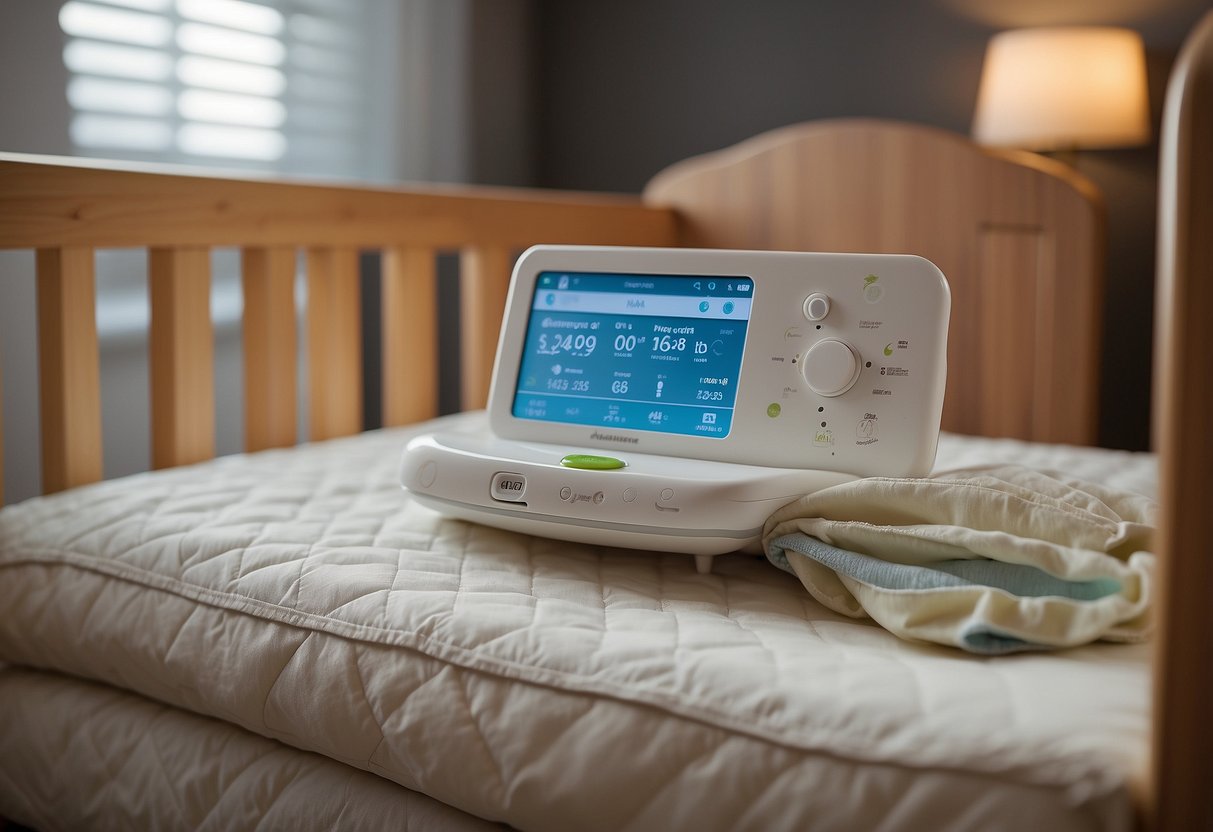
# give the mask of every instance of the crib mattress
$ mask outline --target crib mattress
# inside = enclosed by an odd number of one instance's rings
[[[44,671],[0,666],[0,710],[5,720],[0,739],[0,816],[46,832],[59,829],[227,830],[236,829],[336,829],[480,832],[502,828],[366,772],[256,735],[225,722],[179,710],[109,686]]]
[[[395,430],[125,478],[5,508],[0,520],[0,660],[90,678],[366,771],[479,817],[527,829],[778,828],[1129,828],[1132,793],[1142,781],[1148,726],[1148,646],[1098,644],[1062,653],[984,659],[899,640],[874,625],[837,616],[813,601],[795,579],[752,557],[720,558],[712,575],[697,575],[690,558],[554,542],[451,521],[409,502],[394,480],[398,453],[412,431]],[[939,466],[1013,460],[1147,493],[1153,490],[1154,461],[1145,455],[945,436]],[[483,425],[482,413],[445,419],[445,427]]]

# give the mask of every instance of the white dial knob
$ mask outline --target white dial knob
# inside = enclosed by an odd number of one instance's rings
[[[860,359],[852,347],[841,340],[829,338],[815,343],[805,354],[802,361],[802,373],[810,389],[820,395],[830,397],[841,395],[851,388],[859,376],[860,368]]]

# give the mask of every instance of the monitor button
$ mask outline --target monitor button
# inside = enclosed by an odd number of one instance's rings
[[[436,463],[432,460],[427,460],[420,468],[418,472],[418,482],[424,488],[428,488],[432,486],[436,478]]]
[[[561,459],[561,465],[567,468],[591,470],[613,470],[626,467],[626,463],[616,458],[606,456],[583,454],[569,454]]]
[[[493,475],[491,483],[491,495],[495,500],[518,503],[524,501],[527,484],[526,477],[517,473],[505,472],[498,472]]]
[[[822,293],[813,293],[806,298],[803,303],[803,313],[807,319],[814,322],[823,320],[829,314],[830,308],[830,301],[828,296]]]

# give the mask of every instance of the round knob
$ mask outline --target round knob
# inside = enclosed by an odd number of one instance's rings
[[[839,339],[825,339],[816,343],[805,353],[802,363],[803,376],[811,390],[820,395],[830,397],[841,395],[851,388],[859,376],[860,360],[853,348]]]
[[[822,320],[829,314],[830,308],[830,301],[828,296],[822,293],[813,293],[807,297],[803,303],[803,313],[808,320],[816,322]]]

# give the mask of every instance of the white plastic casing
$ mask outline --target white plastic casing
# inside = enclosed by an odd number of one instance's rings
[[[499,342],[488,406],[492,431],[496,437],[765,466],[833,470],[864,476],[918,476],[928,474],[935,457],[946,376],[946,338],[951,298],[944,275],[929,260],[913,255],[839,254],[677,249],[538,246],[525,251],[515,266]],[[661,275],[741,276],[753,280],[752,305],[730,433],[724,438],[676,435],[614,427],[603,428],[515,418],[512,408],[535,283],[541,273],[553,271]],[[827,340],[841,341],[852,349],[858,361],[858,377],[841,395],[813,393],[802,371],[803,358],[814,345]],[[816,292],[829,297],[828,315],[816,322],[805,319],[804,301]]]
[[[515,266],[501,331],[488,406],[491,436],[454,432],[420,437],[409,443],[401,463],[401,483],[419,502],[450,515],[506,529],[574,541],[695,554],[700,571],[707,571],[712,555],[756,546],[768,515],[802,495],[862,476],[918,476],[927,474],[934,461],[943,402],[950,295],[944,275],[926,259],[910,255],[830,254],[709,250],[539,246],[525,251]],[[750,278],[754,287],[730,433],[722,439],[613,427],[605,428],[519,418],[511,413],[536,281],[542,272],[562,272]],[[577,453],[610,456],[625,463],[617,470],[585,470],[561,466],[562,457]]]
[[[409,443],[402,463],[401,482],[419,502],[447,514],[515,531],[582,542],[711,556],[751,547],[760,540],[763,523],[775,510],[809,492],[856,479],[848,474],[723,463],[626,452],[612,454],[627,466],[611,471],[564,468],[559,461],[568,453],[595,453],[591,450],[449,432],[419,437]],[[524,486],[494,497],[493,482],[524,482]]]

